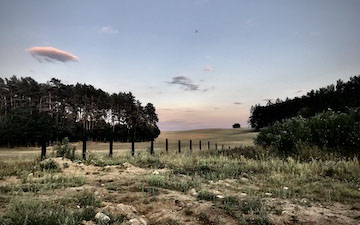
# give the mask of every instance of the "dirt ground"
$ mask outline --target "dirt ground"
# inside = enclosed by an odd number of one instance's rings
[[[87,190],[93,192],[101,202],[101,207],[99,211],[112,214],[120,213],[134,224],[187,224],[191,225],[200,224],[240,224],[235,219],[224,212],[211,201],[198,200],[196,191],[191,190],[186,193],[161,188],[157,188],[158,192],[155,196],[140,190],[139,189],[142,177],[150,174],[157,175],[168,172],[168,168],[158,169],[148,169],[140,168],[128,163],[122,165],[101,167],[79,163],[75,163],[67,159],[55,158],[54,160],[62,167],[62,171],[57,175],[73,175],[85,177],[85,185],[78,187],[72,187],[61,189],[56,189],[52,196],[59,198],[75,194],[82,191]],[[270,196],[264,200],[269,208],[274,208],[281,206],[279,212],[271,211],[269,216],[272,222],[277,225],[284,224],[350,224],[348,225],[360,224],[360,209],[352,209],[345,205],[340,204],[326,205],[316,204],[306,205],[306,200],[302,200],[304,204],[295,204],[287,200],[277,199]],[[247,187],[252,188],[257,188],[246,182],[246,177],[244,182],[240,183],[230,179],[222,180],[215,182],[203,183],[202,187],[215,194],[220,198],[226,195],[235,195],[241,198],[247,195],[238,191]],[[15,177],[8,177],[1,181],[2,185],[19,182]]]

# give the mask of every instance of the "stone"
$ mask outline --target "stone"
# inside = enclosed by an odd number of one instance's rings
[[[222,195],[217,195],[216,197],[220,199],[224,199],[225,197]]]
[[[80,223],[83,225],[95,225],[97,224],[92,221],[88,221],[84,220]]]
[[[240,180],[241,182],[246,183],[250,180],[249,179],[244,177],[241,177]]]
[[[155,170],[155,172],[154,170],[152,174],[155,175],[159,175],[159,171]]]
[[[248,195],[245,193],[240,193],[240,196],[245,197]]]
[[[128,223],[130,225],[147,225],[147,222],[142,218],[132,218],[134,219],[130,219]]]
[[[110,217],[105,214],[101,212],[98,212],[95,216],[95,218],[98,222],[102,224],[106,224],[110,221]]]
[[[268,196],[272,196],[272,193],[266,192],[265,195]]]
[[[197,192],[195,188],[191,188],[193,189],[189,189],[191,190],[189,191],[192,196],[197,196]]]

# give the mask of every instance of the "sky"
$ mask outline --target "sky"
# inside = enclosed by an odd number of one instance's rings
[[[39,82],[45,82],[55,77],[69,84],[82,83],[91,84],[110,93],[131,91],[144,105],[149,101],[155,105],[159,118],[160,130],[180,130],[210,128],[230,128],[236,121],[246,128],[251,106],[259,103],[264,104],[270,99],[300,96],[311,90],[334,83],[339,79],[348,80],[350,76],[360,75],[360,0],[178,0],[131,0],[97,1],[91,0],[35,1],[0,0],[0,74],[2,78],[16,75],[20,77],[31,76]]]

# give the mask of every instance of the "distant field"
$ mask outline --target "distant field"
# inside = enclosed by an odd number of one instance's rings
[[[247,128],[242,128],[238,129],[207,129],[183,131],[162,131],[159,137],[155,141],[154,145],[155,151],[165,151],[165,140],[169,139],[169,151],[177,151],[178,145],[178,140],[181,140],[181,151],[189,151],[189,140],[193,140],[193,150],[199,150],[199,141],[202,140],[202,149],[207,150],[207,142],[210,141],[212,150],[215,148],[215,143],[218,143],[218,149],[221,149],[223,144],[225,148],[238,146],[253,145],[253,139],[256,137],[257,133]],[[11,158],[17,158],[22,159],[27,158],[32,159],[40,154],[40,148],[32,148],[19,147],[14,149],[4,148],[0,148],[0,159]],[[87,142],[87,151],[96,154],[108,154],[109,143],[99,142]],[[114,155],[122,155],[130,153],[131,143],[114,143]],[[150,146],[150,142],[140,142],[135,144],[136,153],[146,151]],[[77,148],[77,154],[81,154],[82,142],[73,143]],[[48,147],[48,154],[52,152],[52,147]]]

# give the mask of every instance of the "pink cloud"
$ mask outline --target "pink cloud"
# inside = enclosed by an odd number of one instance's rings
[[[212,65],[207,65],[203,67],[203,71],[210,72],[214,70],[212,69],[214,69]]]
[[[65,63],[69,61],[77,62],[78,61],[78,57],[67,52],[57,49],[53,47],[40,47],[36,46],[38,47],[33,47],[26,50],[26,52],[28,52],[36,59],[40,62],[50,62],[59,61]]]

